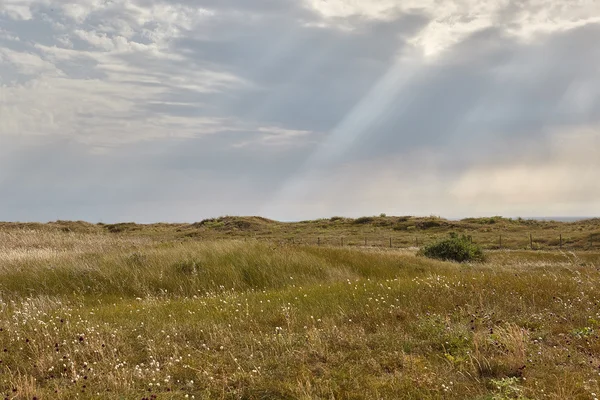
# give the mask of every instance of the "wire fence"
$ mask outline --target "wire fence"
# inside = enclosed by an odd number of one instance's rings
[[[600,250],[600,232],[592,233],[588,235],[574,235],[552,234],[536,235],[532,233],[523,235],[513,234],[483,234],[477,232],[471,234],[465,233],[473,243],[480,245],[483,249],[494,250]],[[348,246],[382,248],[421,248],[449,236],[446,232],[438,234],[426,234],[410,236],[404,235],[400,236],[370,235],[363,236],[351,235],[344,236],[340,235],[321,235],[290,237],[276,240],[277,242],[289,244],[344,247]]]

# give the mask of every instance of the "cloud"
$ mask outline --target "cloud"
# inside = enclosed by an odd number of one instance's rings
[[[549,142],[549,157],[536,160],[528,160],[525,154],[520,154],[521,161],[509,163],[492,163],[468,169],[457,179],[451,192],[457,200],[470,206],[477,212],[490,212],[497,207],[504,206],[518,213],[528,212],[532,204],[540,204],[555,212],[583,213],[579,215],[592,215],[600,204],[600,188],[597,184],[597,172],[600,167],[600,133],[596,130],[584,130],[561,131],[551,136]]]
[[[10,64],[23,75],[33,75],[33,76],[41,74],[60,75],[60,71],[51,63],[41,58],[39,55],[35,54],[15,51],[8,48],[0,49],[0,59],[5,63]]]
[[[549,2],[542,0],[512,1],[493,1],[463,0],[459,1],[449,0],[411,0],[400,2],[392,0],[375,0],[367,2],[351,0],[305,0],[306,4],[327,19],[336,21],[342,18],[357,17],[383,20],[392,19],[397,15],[405,13],[423,13],[429,17],[430,22],[420,33],[411,39],[411,43],[421,48],[424,55],[433,57],[439,55],[475,32],[499,26],[509,34],[522,39],[534,39],[537,34],[559,32],[593,23],[600,22],[600,5],[594,2],[579,3],[575,7],[572,2],[564,0]]]
[[[557,131],[568,135],[580,129],[597,129],[600,124],[598,81],[600,77],[591,67],[600,61],[598,51],[588,51],[600,25],[589,26],[540,36],[535,44],[524,42],[497,29],[479,32],[466,39],[434,64],[423,64],[411,70],[393,67],[386,78],[367,95],[331,133],[309,161],[282,186],[271,202],[264,205],[263,214],[284,204],[281,216],[292,211],[284,206],[307,193],[320,193],[323,199],[335,198],[327,189],[343,180],[336,170],[340,165],[346,170],[357,164],[379,188],[394,186],[393,182],[384,182],[378,177],[390,169],[414,170],[427,175],[438,193],[433,196],[416,196],[418,202],[408,201],[401,195],[384,190],[380,196],[397,209],[404,207],[403,215],[419,211],[427,198],[442,199],[437,206],[447,214],[468,215],[470,209],[479,212],[483,207],[494,215],[493,208],[510,212],[525,212],[525,205],[518,209],[492,200],[493,196],[489,196],[471,208],[466,208],[451,194],[455,191],[447,183],[459,180],[465,170],[475,174],[481,182],[488,176],[484,164],[492,160],[506,170],[518,165],[512,172],[522,174],[521,185],[525,185],[528,178],[527,169],[540,170],[538,166],[530,163],[552,156],[552,140]],[[352,184],[339,192],[363,191],[363,187],[373,185],[360,180],[363,173],[353,175]],[[510,197],[514,188],[506,183],[513,178],[507,176],[498,182],[497,190]],[[409,182],[399,179],[396,186],[411,189],[424,184],[424,178]],[[422,152],[435,154],[437,167],[413,156]],[[525,197],[525,204],[534,205],[533,198],[542,198],[547,194],[538,186],[535,196]],[[578,195],[596,198],[589,183]],[[556,169],[564,168],[566,163],[553,160],[549,163]],[[563,190],[566,197],[575,200],[575,194],[564,185]],[[577,65],[565,65],[564,60],[578,60]],[[577,203],[591,214],[592,206]],[[398,165],[395,159],[412,161]],[[351,204],[357,204],[359,196],[354,196]],[[337,209],[326,200],[329,209]],[[575,137],[575,144],[583,139]]]
[[[40,134],[70,138],[92,144],[123,143],[167,137],[189,137],[231,128],[238,125],[205,115],[181,116],[139,110],[144,103],[153,106],[162,103],[156,101],[158,94],[182,88],[189,91],[207,93],[223,90],[243,83],[239,78],[227,73],[177,62],[183,58],[168,53],[162,42],[165,38],[164,30],[176,36],[176,28],[170,29],[163,26],[178,26],[193,16],[203,14],[196,9],[189,17],[181,16],[186,10],[179,7],[154,7],[149,10],[129,6],[129,2],[121,2],[122,10],[127,20],[135,22],[139,32],[155,40],[144,44],[119,34],[128,29],[113,21],[113,26],[121,26],[120,32],[97,31],[105,25],[70,26],[71,30],[65,38],[62,27],[56,31],[57,39],[53,45],[45,45],[32,36],[19,51],[7,48],[0,53],[3,71],[11,66],[15,71],[1,75],[18,78],[6,83],[1,92],[4,105],[1,110],[0,135]],[[94,19],[99,12],[111,13],[113,8],[104,9],[98,1],[76,4],[64,4],[62,10],[71,10],[47,23],[47,28],[52,29],[56,21],[71,18],[77,23]],[[141,26],[151,21],[154,14],[163,18],[149,30]],[[35,8],[41,16],[53,10],[49,8]],[[129,15],[124,12],[129,9],[136,11]]]
[[[11,194],[0,202],[0,219],[44,219],[53,218],[168,220],[194,219],[201,204],[201,215],[255,213],[289,219],[345,213],[351,215],[381,212],[411,214],[531,213],[544,207],[554,213],[589,213],[598,194],[591,183],[596,154],[586,150],[597,144],[592,133],[600,126],[600,49],[594,44],[600,35],[600,7],[597,3],[545,2],[537,0],[518,2],[439,1],[265,0],[206,0],[199,4],[190,0],[80,1],[0,0],[0,167],[0,190]],[[514,200],[520,192],[528,194],[522,202]],[[558,137],[572,146],[557,145]]]
[[[32,14],[28,2],[24,1],[11,1],[3,0],[0,4],[0,14],[4,14],[12,19],[19,20],[28,20],[32,19]]]
[[[284,197],[272,202],[261,209],[261,213],[273,218],[284,219],[293,212],[298,213],[298,218],[328,217],[334,214],[356,217],[384,212],[390,215],[441,215],[453,218],[460,218],[471,215],[490,216],[498,215],[530,217],[548,215],[594,216],[600,205],[600,190],[596,183],[600,162],[600,136],[597,130],[582,128],[567,131],[561,130],[551,133],[542,146],[543,156],[530,147],[510,149],[510,156],[502,158],[497,157],[474,164],[456,165],[457,155],[441,149],[424,149],[399,157],[394,156],[345,164],[328,169],[326,173],[308,175],[287,185]]]

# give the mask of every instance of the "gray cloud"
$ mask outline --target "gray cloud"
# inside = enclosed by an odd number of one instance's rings
[[[99,220],[194,220],[217,214],[262,214],[284,219],[305,218],[343,213],[354,215],[379,212],[467,214],[538,213],[541,204],[511,201],[518,191],[506,182],[527,180],[527,170],[540,179],[561,169],[566,193],[558,193],[555,186],[536,186],[530,197],[542,198],[549,193],[560,199],[560,206],[547,200],[550,213],[588,214],[597,207],[597,194],[590,185],[596,154],[585,150],[596,141],[600,112],[600,51],[594,40],[600,36],[600,24],[573,12],[527,3],[519,7],[491,5],[470,17],[441,3],[438,8],[415,4],[382,12],[385,2],[341,7],[343,0],[326,3],[258,0],[246,1],[116,1],[102,5],[91,1],[76,3],[29,0],[18,4],[0,1],[0,191],[0,219],[45,220],[57,218]],[[505,191],[481,189],[489,173]],[[543,10],[554,15],[556,23],[549,27],[538,15]],[[570,147],[556,145],[571,138]],[[579,179],[577,187],[564,182]]]
[[[506,35],[499,29],[476,32],[446,54],[437,64],[422,68],[418,77],[405,88],[388,108],[386,113],[369,133],[363,137],[354,150],[356,158],[409,152],[416,147],[436,148],[469,159],[469,153],[475,153],[485,158],[497,156],[507,161],[519,152],[509,151],[498,152],[498,146],[507,141],[511,146],[521,146],[532,140],[541,148],[547,131],[560,127],[597,126],[600,121],[600,92],[598,88],[600,76],[593,66],[600,62],[600,53],[593,44],[594,38],[600,35],[600,25],[594,24],[566,32],[547,35],[532,43],[523,43]]]
[[[229,94],[215,104],[215,112],[233,112],[246,118],[288,125],[301,129],[327,130],[332,128],[374,84],[401,50],[404,43],[403,37],[415,32],[428,21],[422,15],[402,15],[393,21],[361,21],[353,32],[302,25],[296,21],[274,15],[248,20],[241,16],[236,16],[230,20],[219,21],[218,25],[210,27],[208,33],[195,31],[195,35],[219,38],[211,41],[190,37],[177,40],[174,47],[178,50],[185,53],[189,61],[201,63],[209,60],[230,72],[255,84],[233,96]],[[229,26],[235,26],[236,30],[230,30]]]

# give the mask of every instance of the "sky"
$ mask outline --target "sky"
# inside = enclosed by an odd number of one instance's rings
[[[475,216],[599,216],[600,210],[600,2],[593,0],[155,0],[0,0],[0,221],[86,220],[92,222],[191,222],[222,215],[257,215],[288,221],[334,216],[391,215],[436,215],[451,218]]]

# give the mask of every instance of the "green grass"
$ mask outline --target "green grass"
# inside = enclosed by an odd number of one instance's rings
[[[96,232],[22,228],[16,235],[14,228],[0,230],[0,395],[13,399],[147,399],[306,399],[593,399],[600,390],[600,294],[600,251],[489,251],[487,264],[457,264],[418,257],[410,250],[278,244],[259,240],[177,240],[163,232],[152,238],[145,232],[113,234],[98,226]]]

